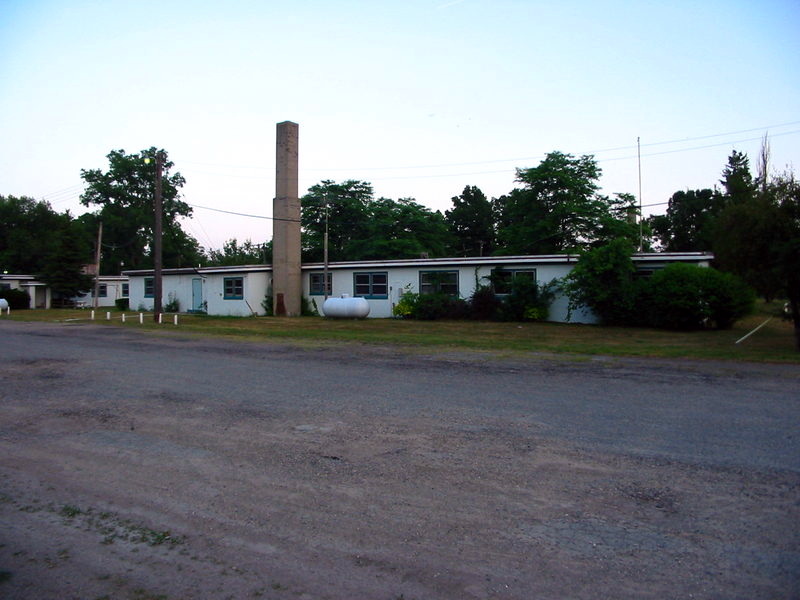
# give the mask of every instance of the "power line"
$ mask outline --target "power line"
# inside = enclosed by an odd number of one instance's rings
[[[190,207],[201,209],[227,214],[238,216],[268,220],[288,222],[299,222],[301,220],[280,218],[269,216],[248,214],[214,208],[187,203]]]
[[[451,163],[379,167],[318,167],[303,169],[307,172],[332,171],[369,171],[423,169],[465,166],[534,160],[541,159],[544,155]],[[713,134],[640,144],[644,147],[652,147],[679,143],[683,143],[773,129],[798,125],[800,121],[794,121],[777,124]],[[263,165],[235,165],[215,163],[184,161],[184,164],[189,164],[236,169],[264,170],[271,168]],[[591,155],[637,148],[635,144],[587,151],[575,153],[581,155]],[[663,152],[678,152],[748,141],[762,137],[724,142],[719,144],[692,148],[678,149]],[[798,131],[770,134],[770,137],[778,137],[783,135],[796,134]],[[250,176],[225,175],[230,177],[253,178],[261,178],[265,176]],[[505,170],[474,173],[475,174],[506,172]],[[616,159],[603,159],[606,160],[623,160],[631,157],[624,157]],[[659,153],[652,153],[644,156],[653,156]],[[427,177],[437,177],[437,175],[431,175]]]

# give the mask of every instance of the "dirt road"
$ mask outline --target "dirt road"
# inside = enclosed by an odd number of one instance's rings
[[[0,321],[3,349],[0,370],[0,597],[10,599],[384,599],[800,598],[800,368],[789,366],[608,359],[538,358],[504,360],[478,355],[421,355],[390,348],[301,349],[271,344],[203,340],[86,325],[49,325]]]

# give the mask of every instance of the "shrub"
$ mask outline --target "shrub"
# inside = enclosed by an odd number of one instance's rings
[[[122,311],[129,310],[129,298],[117,298],[115,301],[115,305],[118,311]]]
[[[433,293],[431,294],[421,294],[417,297],[412,316],[417,319],[424,320],[436,320],[444,318],[455,319],[461,319],[466,318],[468,311],[467,303],[463,300],[443,293]]]
[[[656,327],[671,329],[689,330],[713,327],[724,329],[731,327],[734,322],[752,311],[755,299],[754,292],[732,274],[719,272],[714,269],[679,263],[675,263],[655,273],[649,280],[648,299],[648,312],[650,323]]]
[[[261,305],[265,312],[265,316],[274,316],[274,310],[272,290],[273,289],[269,288],[266,293],[264,298],[261,303]]]
[[[549,314],[549,308],[554,296],[554,284],[540,285],[531,279],[523,277],[516,277],[512,280],[510,293],[502,300],[499,315],[502,320],[509,321],[537,321],[546,320]]]
[[[310,299],[305,296],[301,296],[301,316],[319,316],[318,308],[314,299]]]
[[[563,289],[569,300],[569,313],[581,306],[589,307],[604,324],[623,325],[643,324],[640,314],[641,298],[644,286],[634,278],[635,267],[631,258],[633,250],[628,240],[617,239],[603,246],[592,249],[582,254],[576,266],[563,282]]]
[[[397,304],[393,307],[392,311],[394,316],[405,318],[414,318],[414,314],[419,294],[406,290],[401,296],[401,297]]]
[[[496,295],[491,286],[479,286],[475,291],[469,301],[469,308],[471,318],[479,320],[491,320],[497,318],[502,302]]]
[[[11,309],[13,310],[30,309],[30,296],[26,291],[18,289],[8,289],[6,290],[0,290],[0,298],[6,299]]]
[[[393,307],[393,314],[397,316],[422,320],[455,319],[467,319],[470,314],[469,306],[465,300],[442,293],[422,294],[407,291],[402,294],[399,302]]]
[[[168,302],[164,306],[163,311],[169,313],[176,313],[180,312],[180,305],[175,292],[170,292],[168,295]]]

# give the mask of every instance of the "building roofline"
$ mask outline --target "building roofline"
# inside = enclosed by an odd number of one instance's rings
[[[575,264],[581,256],[577,254],[551,254],[549,255],[520,255],[506,256],[427,258],[380,260],[329,262],[328,269],[352,269],[400,267],[471,266],[527,264],[531,263],[546,264]],[[184,275],[195,274],[199,275],[233,273],[262,272],[272,271],[272,264],[242,265],[187,268],[163,269],[162,275]],[[666,260],[688,262],[700,262],[713,260],[714,254],[705,252],[666,252],[664,253],[634,253],[631,258],[635,262],[658,262]],[[153,276],[154,270],[148,270],[139,270],[123,271],[123,276]],[[324,262],[303,263],[300,268],[305,271],[324,269]]]

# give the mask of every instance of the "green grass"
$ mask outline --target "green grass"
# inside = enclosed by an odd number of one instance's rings
[[[756,313],[736,324],[732,329],[723,331],[675,332],[650,329],[596,326],[556,323],[505,323],[462,321],[439,321],[429,322],[391,319],[335,320],[313,317],[295,318],[249,317],[242,318],[180,315],[178,328],[172,324],[172,316],[166,316],[162,325],[155,324],[148,314],[142,326],[130,311],[126,323],[122,324],[119,311],[111,311],[112,320],[105,321],[105,311],[98,311],[95,323],[150,331],[157,330],[314,346],[351,343],[395,346],[408,351],[440,352],[455,351],[481,351],[506,356],[518,356],[534,353],[716,359],[767,362],[800,363],[800,352],[795,350],[792,324],[779,316],[780,304],[760,304]],[[89,310],[31,310],[14,312],[2,319],[65,322],[88,322]],[[739,345],[735,342],[771,316],[772,321]]]

